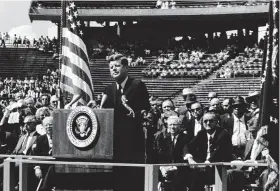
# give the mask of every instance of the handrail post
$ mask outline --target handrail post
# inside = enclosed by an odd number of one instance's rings
[[[23,163],[21,160],[19,163],[19,191],[27,191],[28,175],[28,163]]]
[[[226,166],[222,165],[215,165],[215,191],[227,191],[227,171]]]
[[[150,164],[145,166],[145,191],[155,191],[157,190],[158,180],[159,166],[155,165],[152,165]]]
[[[4,164],[3,179],[3,190],[6,191],[15,191],[15,185],[16,187],[15,178],[15,163],[10,161],[12,160],[9,158],[4,160]]]

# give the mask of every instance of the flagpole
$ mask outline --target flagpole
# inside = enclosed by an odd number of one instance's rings
[[[59,36],[60,34],[59,39],[59,69],[60,73],[61,73],[61,69],[62,59],[61,54],[62,56],[62,39],[63,27],[65,27],[65,0],[61,0],[61,13],[59,29],[60,31]],[[58,105],[59,109],[65,107],[61,104],[63,104],[63,99],[62,101],[63,96],[61,92],[61,87],[60,89],[61,83],[60,85],[61,81],[61,75],[60,76],[58,80],[57,96],[59,100],[59,101]]]

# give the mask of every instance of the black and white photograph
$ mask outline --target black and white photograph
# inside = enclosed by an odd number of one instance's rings
[[[0,191],[279,191],[279,0],[92,0],[0,0]]]

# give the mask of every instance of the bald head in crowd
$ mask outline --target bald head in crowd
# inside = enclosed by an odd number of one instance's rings
[[[223,106],[224,113],[230,113],[228,114],[232,113],[232,101],[233,103],[232,99],[225,99],[222,103],[222,108]]]
[[[174,111],[175,107],[175,106],[172,100],[168,99],[164,100],[162,103],[162,107],[163,113],[167,111],[172,111],[170,110]]]

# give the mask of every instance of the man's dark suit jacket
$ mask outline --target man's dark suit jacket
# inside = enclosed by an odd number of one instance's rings
[[[114,144],[115,150],[114,156],[117,161],[130,162],[144,162],[144,136],[143,129],[141,125],[141,110],[147,110],[150,108],[149,99],[149,95],[146,87],[144,83],[140,80],[135,79],[128,77],[128,79],[123,90],[123,95],[125,95],[127,100],[127,104],[132,108],[135,113],[135,118],[129,117],[126,115],[129,113],[127,109],[124,108],[120,101],[116,99],[117,95],[117,86],[115,82],[109,85],[105,88],[105,92],[108,97],[104,104],[104,108],[114,108],[114,129],[115,127],[114,136]]]
[[[225,129],[219,128],[217,126],[215,134],[213,138],[213,143],[214,152],[213,152],[208,160],[210,162],[227,162],[231,161],[232,157],[232,146],[231,139],[228,132]],[[206,161],[208,145],[208,140],[207,133],[205,129],[204,129],[199,132],[198,133],[196,137],[192,140],[188,146],[188,153],[192,154],[193,157],[196,162],[204,162]]]
[[[41,156],[48,156],[50,155],[49,152],[50,151],[49,142],[46,134],[42,135],[37,138],[36,145],[36,149],[34,151],[34,155]]]
[[[185,120],[187,119],[183,118],[183,126],[184,130],[186,130],[188,135],[189,135],[192,140],[195,136],[194,134],[195,128],[195,118],[191,118],[190,120]],[[203,124],[201,119],[200,123],[203,130]]]
[[[231,138],[233,134],[234,121],[234,117],[232,113],[231,115],[227,113],[226,113],[220,116],[221,123],[220,121],[220,123],[222,128],[225,128],[229,133]],[[248,120],[249,120],[247,115],[244,115],[245,124],[246,126],[246,130],[248,130],[248,128],[247,124]]]
[[[30,135],[32,136],[32,138],[30,142],[29,147],[28,147],[26,155],[32,155],[32,146],[35,142],[36,144],[36,141],[39,135],[35,130],[34,133],[33,131]],[[25,138],[26,134],[24,135],[22,135],[19,139],[15,148],[12,154],[17,154],[15,155],[21,154],[23,153],[19,153],[21,149],[21,147]]]
[[[175,146],[173,146],[172,138],[170,133],[169,132],[166,136],[160,135],[160,136],[157,141],[158,141],[158,147],[156,152],[158,153],[158,163],[179,163],[184,162],[183,157],[187,152],[187,145],[190,141],[190,137],[187,134],[181,133],[178,135]]]
[[[187,146],[191,139],[190,139],[189,135],[185,134],[182,132],[178,135],[175,146],[174,146],[171,135],[169,132],[165,137],[163,134],[159,135],[157,152],[158,156],[158,163],[184,163],[184,159],[183,158],[184,156],[187,152]],[[167,178],[167,179],[171,179],[173,183],[173,187],[172,187],[174,191],[179,191],[184,190],[189,183],[190,177],[190,172],[188,167],[184,167],[180,166],[182,167],[177,167],[177,171]],[[164,180],[160,173],[159,180]]]

